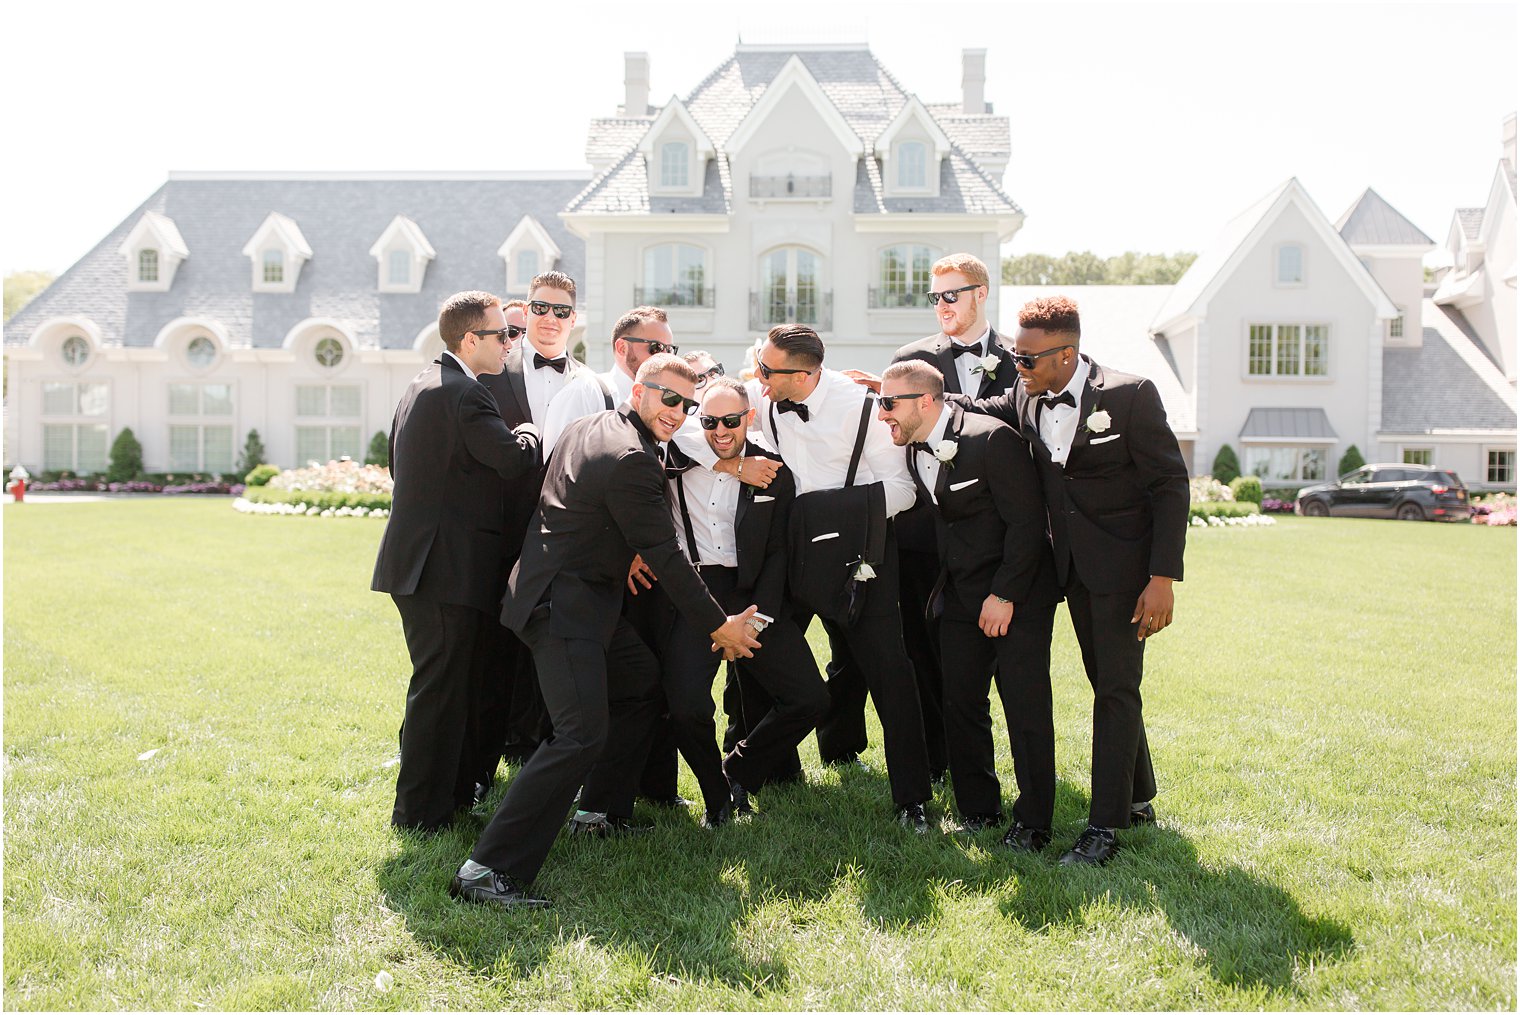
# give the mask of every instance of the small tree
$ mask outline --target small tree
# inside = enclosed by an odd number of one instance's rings
[[[129,482],[143,472],[142,447],[130,428],[123,428],[120,432],[110,448],[107,478],[109,482]]]
[[[243,451],[236,470],[239,474],[246,475],[258,466],[266,462],[267,454],[257,430],[252,428],[248,433]]]
[[[1357,446],[1353,444],[1346,451],[1339,461],[1337,475],[1341,476],[1360,468],[1366,463]]]
[[[365,460],[365,465],[376,465],[389,468],[389,450],[387,434],[383,431],[376,431],[370,442]]]
[[[1226,444],[1221,446],[1213,462],[1212,469],[1212,476],[1220,482],[1228,485],[1241,475],[1240,464],[1236,454],[1230,445]]]

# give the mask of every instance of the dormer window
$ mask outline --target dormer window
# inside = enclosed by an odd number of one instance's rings
[[[927,146],[920,141],[905,141],[898,146],[897,157],[897,187],[905,189],[921,189],[927,187]]]
[[[684,188],[689,186],[689,157],[687,144],[681,140],[663,143],[660,148],[660,187],[665,188]]]
[[[530,215],[524,215],[498,250],[498,255],[505,260],[507,278],[506,287],[508,292],[526,294],[533,278],[544,271],[552,270],[562,252],[543,225]]]
[[[313,256],[313,252],[295,221],[277,212],[271,212],[242,250],[243,255],[249,257],[252,267],[252,288],[255,293],[295,293],[303,264]]]
[[[881,175],[885,197],[938,196],[943,160],[951,157],[951,146],[948,137],[937,121],[917,97],[910,96],[890,123],[878,136],[874,145],[874,153],[881,162]]]
[[[126,259],[128,291],[167,292],[171,287],[178,265],[188,257],[188,250],[174,222],[160,213],[150,211],[144,213],[117,250]]]
[[[418,224],[402,215],[396,215],[370,249],[370,255],[377,259],[379,292],[419,294],[428,264],[436,255]]]
[[[1276,285],[1281,286],[1299,286],[1304,284],[1305,277],[1303,248],[1296,244],[1285,244],[1277,247],[1276,268]]]
[[[516,278],[530,282],[539,272],[538,268],[539,262],[539,252],[533,248],[517,251]]]

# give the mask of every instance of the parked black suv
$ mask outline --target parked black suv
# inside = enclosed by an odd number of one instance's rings
[[[1467,488],[1454,472],[1425,466],[1404,464],[1370,464],[1339,478],[1337,482],[1306,487],[1298,491],[1295,512],[1309,517],[1340,516],[1395,518],[1402,520],[1470,520],[1471,512]]]

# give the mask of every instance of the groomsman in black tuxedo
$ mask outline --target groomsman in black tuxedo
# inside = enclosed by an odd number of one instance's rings
[[[491,393],[477,378],[499,372],[509,343],[507,323],[497,296],[475,291],[456,294],[443,305],[438,324],[446,351],[413,380],[398,404],[390,436],[390,459],[394,485],[392,510],[378,552],[371,589],[393,595],[413,665],[401,735],[401,755],[392,825],[431,832],[445,825],[457,808],[470,806],[474,785],[472,703],[479,698],[486,675],[499,603],[498,571],[506,537],[500,525],[509,482],[528,476],[538,463],[539,437],[531,422],[509,430]]]
[[[697,467],[672,444],[668,467],[678,525],[688,556],[723,609],[737,611],[752,602],[770,619],[764,629],[764,647],[739,664],[744,680],[756,682],[774,705],[762,715],[752,715],[747,734],[721,762],[715,739],[712,688],[718,660],[709,650],[709,637],[682,616],[675,617],[661,654],[664,686],[674,738],[703,789],[708,827],[720,826],[732,812],[748,812],[748,791],[794,763],[797,745],[826,713],[830,699],[806,639],[795,623],[784,600],[787,563],[787,525],[795,488],[790,472],[782,468],[764,490],[744,484],[742,476]],[[720,461],[742,461],[747,454],[781,459],[748,441],[747,431],[754,413],[744,383],[719,375],[705,383],[699,419],[707,444]],[[663,595],[657,586],[643,595]]]
[[[510,785],[489,825],[449,886],[450,894],[465,901],[506,906],[546,904],[528,893],[583,782],[587,784],[581,807],[588,809],[592,768],[625,772],[622,798],[603,808],[602,834],[612,830],[613,817],[631,814],[634,784],[642,767],[659,706],[658,678],[638,668],[608,667],[608,649],[627,622],[621,615],[624,585],[636,554],[658,577],[666,594],[725,657],[748,656],[760,645],[749,623],[756,607],[728,617],[682,553],[673,522],[659,449],[697,408],[694,371],[675,355],[658,355],[642,364],[627,406],[581,418],[566,428],[549,463],[540,500],[502,607],[501,620],[530,646],[553,729]]]
[[[987,416],[968,414],[944,401],[945,377],[930,364],[910,359],[890,366],[882,377],[879,416],[891,429],[894,443],[908,448],[908,462],[922,499],[929,503],[939,523],[940,562],[930,602],[943,602],[939,631],[944,674],[944,716],[955,796],[965,829],[975,831],[1003,823],[1000,788],[995,769],[988,694],[995,667],[1019,792],[1004,842],[1016,850],[1037,851],[1049,843],[1056,781],[1049,661],[1053,621],[1059,595],[1038,474],[1027,443],[1011,428]]]
[[[1008,393],[976,402],[973,407],[1019,429],[1031,446],[1041,477],[1051,528],[1058,581],[1062,584],[1090,683],[1094,689],[1092,791],[1089,825],[1061,860],[1062,864],[1103,864],[1116,853],[1115,831],[1137,823],[1153,823],[1156,786],[1143,724],[1140,689],[1145,641],[1173,622],[1173,583],[1182,579],[1189,496],[1187,469],[1157,390],[1148,379],[1105,369],[1081,353],[1078,305],[1065,297],[1046,297],[1027,304],[1020,310],[1014,357],[1022,382]]]
[[[940,259],[931,266],[931,287],[927,297],[940,329],[939,333],[900,347],[893,356],[893,364],[915,359],[933,365],[942,374],[944,391],[986,398],[1006,391],[1018,376],[1010,358],[1011,345],[991,327],[986,314],[991,282],[986,264],[970,253],[956,253]],[[945,771],[948,761],[943,705],[943,682],[937,623],[925,616],[940,563],[933,508],[921,497],[914,507],[894,518],[901,568],[900,602],[905,645],[914,665],[923,712],[931,772],[938,778]]]
[[[580,372],[589,370],[566,353],[566,344],[575,320],[574,314],[564,320],[551,313],[529,314],[529,300],[545,305],[575,305],[576,282],[561,272],[551,271],[532,278],[528,300],[512,300],[503,305],[510,337],[515,341],[525,335],[527,342],[518,342],[505,358],[502,372],[483,378],[508,426],[532,423],[543,431],[551,402]],[[547,716],[533,669],[531,654],[515,635],[498,625],[494,672],[486,684],[484,696],[477,706],[482,734],[472,761],[477,800],[490,790],[501,756],[525,761],[546,734]],[[504,538],[499,591],[505,594],[507,578],[520,555],[525,530],[537,504],[545,466],[541,465],[512,485],[507,494],[503,523]]]

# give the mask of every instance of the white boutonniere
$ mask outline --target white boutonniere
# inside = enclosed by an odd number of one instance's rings
[[[1085,425],[1088,432],[1099,434],[1107,431],[1111,426],[1111,416],[1106,410],[1096,409],[1088,417]]]
[[[973,368],[972,373],[984,373],[988,379],[995,379],[997,369],[1000,363],[998,357],[992,354],[988,354],[980,359],[977,366]]]
[[[958,444],[954,441],[946,439],[937,443],[933,450],[934,457],[947,468],[953,468],[953,460],[958,452]]]
[[[861,582],[868,581],[876,577],[876,573],[872,565],[862,557],[850,563],[850,566],[854,568],[852,575],[852,580]]]

